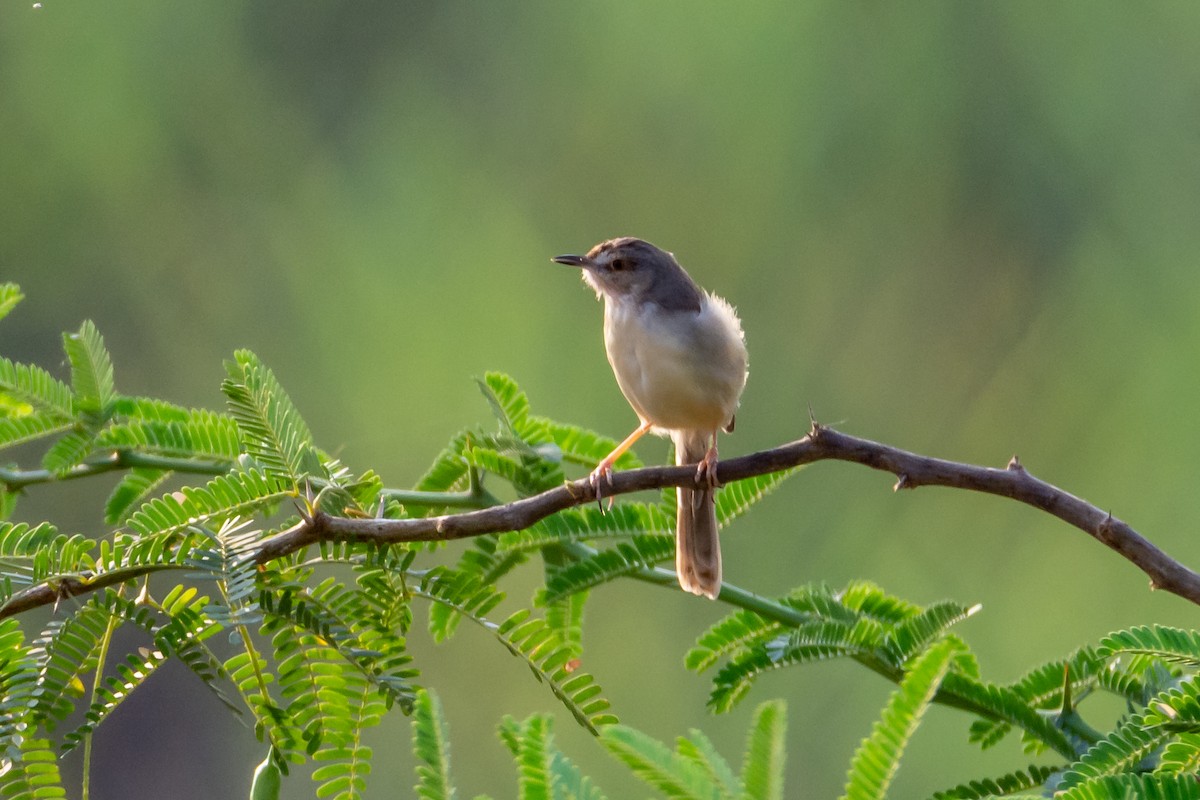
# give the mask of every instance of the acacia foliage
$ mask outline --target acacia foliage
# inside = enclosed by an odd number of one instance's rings
[[[674,589],[673,577],[659,566],[673,557],[674,500],[671,496],[563,511],[524,530],[477,537],[447,566],[437,543],[377,544],[328,541],[265,563],[256,556],[264,539],[315,510],[342,516],[420,517],[497,504],[496,494],[535,495],[592,468],[616,443],[597,432],[532,414],[528,398],[510,377],[491,372],[479,384],[498,424],[456,432],[412,490],[387,488],[376,472],[353,470],[323,451],[274,373],[252,353],[239,350],[227,364],[224,411],[185,408],[160,399],[123,395],[100,331],[88,322],[63,338],[70,373],[62,380],[40,366],[0,359],[0,449],[13,461],[0,468],[0,797],[65,797],[56,757],[91,742],[115,710],[172,659],[186,666],[232,713],[248,717],[264,747],[253,796],[273,797],[293,766],[313,761],[319,797],[363,797],[374,755],[361,733],[395,711],[413,715],[418,797],[454,797],[448,728],[407,641],[422,630],[437,642],[456,634],[463,623],[522,661],[570,716],[650,788],[667,797],[782,798],[786,726],[782,702],[764,701],[755,712],[739,771],[697,730],[679,738],[674,748],[619,723],[597,680],[579,667],[592,588],[630,578]],[[845,798],[884,798],[909,743],[930,706],[949,706],[969,713],[968,739],[985,748],[1013,734],[1039,762],[936,792],[937,798],[1026,797],[1200,797],[1194,775],[1200,762],[1200,633],[1150,625],[1117,632],[1005,685],[987,681],[966,642],[950,630],[979,609],[950,601],[918,607],[860,579],[838,589],[814,583],[770,599],[727,585],[719,596],[730,612],[700,635],[684,661],[690,671],[712,674],[709,708],[721,714],[745,699],[763,674],[832,659],[858,663],[898,685],[873,730],[850,759]],[[519,797],[603,798],[602,790],[554,745],[552,716],[502,721],[499,736],[514,758]],[[18,495],[48,482],[109,474],[119,476],[93,531],[65,534],[51,521],[17,522]],[[733,523],[795,471],[740,480],[719,492],[716,509],[722,527]],[[14,610],[29,591],[67,587],[49,622],[31,629]],[[1129,712],[1107,732],[1085,721],[1080,707],[1100,693],[1121,697]],[[512,600],[503,589],[522,564],[543,577],[531,598]],[[125,625],[142,631],[150,644],[133,652],[113,652],[113,634]],[[0,284],[0,318],[22,299],[17,287]],[[628,452],[616,464],[622,470],[640,465]]]

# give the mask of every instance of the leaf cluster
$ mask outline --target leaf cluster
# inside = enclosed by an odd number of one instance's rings
[[[439,705],[407,643],[421,629],[437,643],[467,627],[524,665],[574,719],[651,789],[669,798],[783,798],[785,715],[781,702],[765,702],[755,711],[739,771],[696,729],[669,746],[619,723],[596,679],[581,669],[586,611],[596,588],[627,578],[675,588],[674,576],[660,565],[674,556],[675,503],[672,494],[562,511],[526,529],[474,538],[449,564],[432,543],[321,542],[277,559],[261,558],[263,541],[317,511],[331,516],[415,518],[495,505],[505,496],[531,497],[592,469],[617,443],[592,431],[533,414],[527,397],[510,377],[490,372],[479,384],[497,425],[456,432],[413,488],[391,489],[371,469],[357,473],[322,450],[279,380],[253,353],[238,350],[226,367],[223,411],[184,408],[163,400],[121,394],[102,334],[89,321],[63,339],[68,375],[0,358],[0,448],[11,461],[0,465],[0,797],[63,797],[57,756],[90,745],[107,720],[170,659],[182,664],[222,703],[253,726],[267,755],[255,772],[254,797],[273,798],[294,766],[314,761],[318,797],[361,797],[374,759],[361,734],[394,710],[413,715],[418,797],[454,798],[447,729]],[[939,791],[935,797],[1200,798],[1194,776],[1200,763],[1200,633],[1154,626],[1123,630],[1003,685],[987,681],[966,642],[951,630],[979,609],[950,601],[919,606],[888,594],[866,580],[837,589],[815,583],[771,599],[725,584],[719,598],[733,610],[701,633],[684,662],[695,673],[712,673],[709,708],[721,714],[745,699],[763,674],[833,659],[855,662],[897,685],[875,726],[850,760],[845,798],[885,798],[906,748],[930,707],[947,705],[970,715],[967,738],[985,749],[1016,734],[1030,755],[1046,761]],[[522,721],[505,719],[498,730],[516,765],[518,796],[596,800],[606,795],[554,744],[552,717],[538,713]],[[116,479],[94,531],[67,534],[50,521],[17,521],[18,496],[44,483],[110,475]],[[795,472],[787,470],[729,484],[716,497],[718,521],[727,527]],[[59,598],[52,618],[27,630],[16,611],[30,592],[48,590]],[[1121,698],[1128,712],[1108,731],[1084,719],[1089,698],[1105,694]],[[513,602],[503,588],[518,570],[540,577],[533,596]],[[111,645],[119,628],[137,629],[145,646],[118,654]],[[0,284],[0,319],[21,301],[19,288]],[[616,468],[640,465],[628,452]]]

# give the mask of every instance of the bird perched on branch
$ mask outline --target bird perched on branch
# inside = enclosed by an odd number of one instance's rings
[[[603,459],[590,477],[599,495],[604,481],[610,482],[614,461],[648,431],[670,436],[674,444],[677,465],[695,464],[704,489],[677,488],[677,576],[686,591],[715,599],[720,589],[722,573],[715,504],[718,429],[733,430],[735,412],[747,378],[747,353],[740,321],[728,302],[699,288],[671,254],[643,240],[626,237],[601,242],[584,255],[558,255],[553,262],[583,268],[583,278],[605,302],[604,337],[606,352],[621,391],[640,419],[640,426]]]

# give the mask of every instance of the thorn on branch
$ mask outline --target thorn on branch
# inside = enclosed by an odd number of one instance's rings
[[[1014,454],[1008,463],[1006,468],[1010,471],[1024,473],[1025,469],[1021,463],[1018,456]]]
[[[893,487],[893,491],[897,492],[903,489],[908,489],[915,488],[911,483],[907,473],[900,473],[896,482]]]

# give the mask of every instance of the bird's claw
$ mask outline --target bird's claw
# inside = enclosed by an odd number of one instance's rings
[[[603,501],[603,494],[602,483],[606,481],[610,488],[613,484],[613,471],[611,463],[606,460],[601,462],[593,472],[589,475],[589,482],[595,491],[596,499],[601,513],[605,513],[605,507]],[[608,499],[608,508],[611,509],[613,502],[611,495]]]
[[[702,460],[697,463],[696,479],[697,481],[706,483],[710,490],[715,490],[721,486],[717,478],[716,471],[718,462],[717,455],[717,449],[713,446],[707,452]]]

